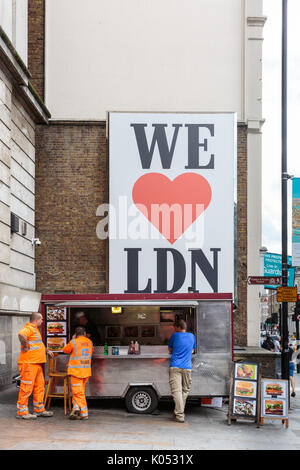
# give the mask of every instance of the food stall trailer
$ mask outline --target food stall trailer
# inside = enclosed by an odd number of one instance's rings
[[[127,409],[131,412],[140,413],[152,413],[158,405],[158,399],[171,398],[168,373],[170,357],[168,350],[168,341],[174,331],[176,321],[182,318],[187,322],[187,331],[193,332],[196,338],[197,348],[192,357],[192,382],[190,397],[225,397],[229,395],[229,386],[230,370],[233,357],[233,340],[232,295],[219,293],[209,294],[189,293],[185,294],[97,294],[43,295],[41,301],[41,312],[43,316],[43,336],[48,349],[59,352],[57,363],[58,370],[65,372],[69,356],[61,352],[64,345],[72,338],[76,325],[77,314],[82,311],[97,330],[100,340],[95,344],[92,359],[92,374],[86,386],[86,397],[91,398],[124,398]],[[131,341],[137,341],[139,345],[139,354],[128,354]],[[61,385],[58,381],[54,393],[60,393]]]

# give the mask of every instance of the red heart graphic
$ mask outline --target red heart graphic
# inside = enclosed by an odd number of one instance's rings
[[[208,206],[211,200],[212,193],[210,185],[204,177],[198,174],[192,173],[185,173],[178,176],[172,181],[167,177],[159,173],[148,173],[139,178],[135,183],[132,192],[133,201],[138,208],[145,216],[160,232],[172,245],[204,211]]]

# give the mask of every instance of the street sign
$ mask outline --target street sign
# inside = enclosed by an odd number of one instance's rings
[[[297,316],[297,320],[300,321],[300,314],[298,315]]]
[[[280,287],[281,283],[281,276],[249,276],[247,281],[249,285],[267,285],[265,284],[271,285],[275,285],[273,286],[279,285]]]
[[[277,302],[296,302],[297,300],[297,287],[277,287]]]
[[[282,255],[273,253],[265,253],[264,258],[264,276],[282,276]],[[288,269],[288,281],[287,286],[292,287],[294,286],[295,272],[295,267],[293,267]],[[265,289],[276,289],[276,285],[272,285],[268,284],[269,285],[265,285]],[[291,256],[288,256],[288,265],[292,265],[292,260]],[[282,283],[279,284],[282,285]]]

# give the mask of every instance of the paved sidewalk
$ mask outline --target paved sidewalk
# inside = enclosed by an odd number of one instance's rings
[[[52,409],[56,415],[52,418],[39,418],[34,421],[17,420],[15,416],[18,391],[14,386],[0,392],[0,449],[15,450],[33,449],[38,450],[95,450],[99,449],[114,450],[179,450],[184,449],[219,450],[300,450],[300,374],[295,374],[296,388],[296,397],[291,399],[290,422],[287,430],[280,420],[266,420],[264,427],[258,428],[254,423],[245,421],[238,421],[229,427],[227,423],[227,405],[220,409],[204,408],[192,403],[187,406],[186,421],[183,425],[173,421],[172,416],[173,405],[169,403],[160,404],[160,415],[137,415],[127,413],[121,401],[89,401],[89,421],[71,421],[64,416],[62,403],[58,402]]]

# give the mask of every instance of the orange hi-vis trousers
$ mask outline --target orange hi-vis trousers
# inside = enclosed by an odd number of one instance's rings
[[[89,378],[90,377],[82,378],[75,377],[71,375],[70,377],[71,381],[71,388],[73,397],[72,402],[73,408],[80,411],[80,417],[84,417],[88,416],[88,409],[85,394],[85,386]]]
[[[19,365],[19,369],[21,378],[18,401],[17,404],[17,414],[21,416],[29,413],[28,408],[28,400],[33,391],[33,397],[34,413],[40,413],[46,410],[43,403],[44,399],[44,377],[42,365],[40,364],[23,363]]]

